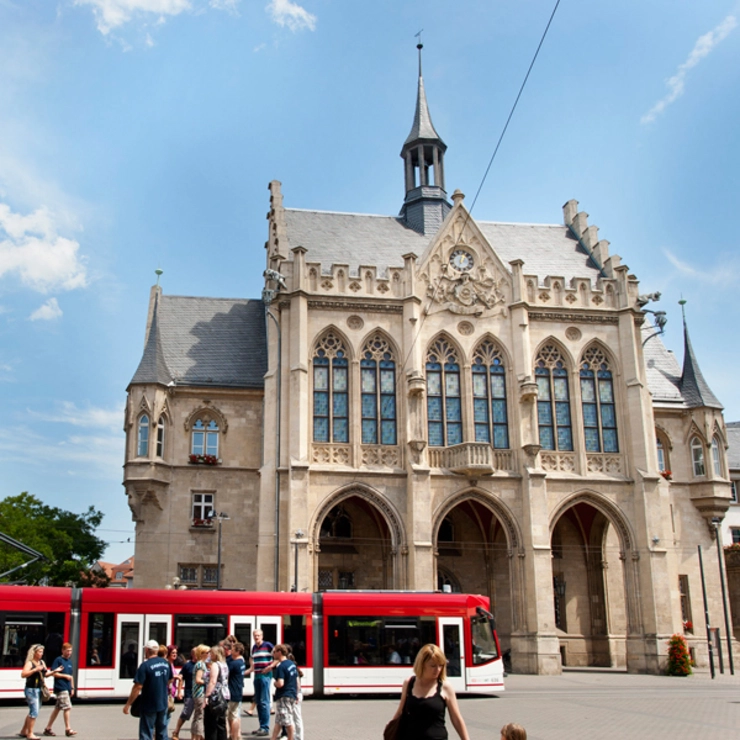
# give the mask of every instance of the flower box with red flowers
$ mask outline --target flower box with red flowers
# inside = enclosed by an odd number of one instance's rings
[[[209,518],[205,519],[197,518],[192,519],[192,526],[195,528],[213,528],[213,520]]]
[[[668,470],[663,470],[665,471],[661,471],[661,474],[664,478],[665,479],[669,481],[672,480],[672,471]]]
[[[210,455],[190,454],[189,457],[189,464],[199,465],[197,464],[206,465],[218,465],[220,460],[214,455]]]

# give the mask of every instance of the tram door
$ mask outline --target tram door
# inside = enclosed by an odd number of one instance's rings
[[[459,617],[439,617],[438,622],[438,644],[447,659],[447,679],[456,691],[465,691],[465,650],[463,624],[463,619]]]
[[[252,647],[254,643],[253,634],[254,630],[259,629],[263,631],[263,640],[274,645],[282,642],[282,618],[271,616],[231,616],[230,621],[230,633],[236,636],[238,640],[245,646],[245,663],[249,666]],[[251,673],[244,682],[244,696],[251,696],[254,692],[252,677]]]
[[[116,641],[118,648],[116,664],[114,671],[114,687],[117,693],[128,694],[133,684],[133,680],[137,667],[144,659],[144,644],[151,639],[161,644],[167,645],[172,643],[171,624],[171,618],[167,616],[155,616],[135,614],[119,614],[118,619]]]

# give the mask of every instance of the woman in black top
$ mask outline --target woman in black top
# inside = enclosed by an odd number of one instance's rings
[[[403,716],[398,736],[404,740],[447,740],[448,735],[445,723],[445,710],[449,709],[450,718],[455,729],[461,740],[469,740],[465,723],[460,712],[454,690],[446,679],[446,657],[437,645],[427,644],[419,650],[414,665],[414,675],[404,682],[400,703],[393,719]]]
[[[29,713],[24,722],[23,727],[19,735],[31,740],[40,740],[32,731],[39,711],[41,700],[41,686],[46,676],[51,674],[43,660],[44,646],[37,643],[29,649],[24,666],[21,673],[21,678],[25,679],[25,688],[24,693],[29,709]]]

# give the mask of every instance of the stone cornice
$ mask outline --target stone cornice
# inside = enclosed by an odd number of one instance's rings
[[[325,298],[323,299],[308,299],[308,308],[316,310],[343,311],[347,311],[373,313],[382,313],[403,314],[403,305],[398,303],[396,298],[393,303],[372,303],[365,301],[358,301],[350,299],[337,299]]]
[[[551,310],[547,311],[535,310],[530,309],[528,313],[528,319],[531,321],[544,321],[574,323],[601,324],[610,324],[617,325],[619,322],[619,317],[612,314],[604,314],[584,313],[568,311],[559,311]]]

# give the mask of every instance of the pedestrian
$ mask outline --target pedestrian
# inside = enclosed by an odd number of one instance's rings
[[[18,736],[24,737],[28,740],[38,740],[38,736],[34,735],[33,730],[39,711],[41,703],[41,686],[45,678],[50,672],[43,660],[44,646],[40,644],[34,644],[28,651],[21,674],[21,678],[25,679],[25,686],[24,693],[26,702],[29,708],[29,712]]]
[[[273,657],[276,664],[274,674],[276,689],[275,697],[276,705],[275,723],[272,735],[272,740],[277,740],[281,727],[284,728],[288,740],[294,740],[294,730],[295,708],[298,698],[298,677],[296,664],[288,658],[290,651],[289,645],[279,644],[273,648]]]
[[[44,730],[44,736],[54,736],[53,725],[61,710],[65,726],[65,733],[68,738],[78,733],[71,728],[70,721],[71,707],[71,697],[75,690],[74,683],[73,668],[71,658],[73,647],[71,643],[66,642],[61,645],[61,653],[52,664],[51,670],[54,675],[54,691],[56,703]]]
[[[518,724],[514,723],[509,723],[501,728],[501,740],[527,740],[527,734],[525,728]]]
[[[158,655],[160,647],[156,640],[149,640],[145,645],[145,660],[137,669],[134,679],[134,683],[128,699],[123,708],[124,714],[129,714],[133,703],[140,695],[139,740],[167,740],[167,718],[169,687],[173,679],[172,670],[166,659]]]
[[[179,677],[180,681],[177,690],[177,698],[183,701],[183,707],[174,732],[172,736],[172,740],[179,740],[179,734],[184,723],[190,719],[193,713],[194,704],[193,695],[193,683],[196,660],[196,649],[192,648],[190,656],[190,659],[184,663],[180,671]]]
[[[302,704],[303,703],[302,686],[302,680],[304,675],[300,668],[297,664],[294,656],[291,652],[287,658],[295,663],[296,663],[297,677],[297,699],[294,708],[294,718],[295,736],[294,740],[303,740]]]
[[[210,650],[208,646],[201,644],[194,649],[196,662],[194,669],[193,688],[193,711],[191,723],[191,740],[204,740],[205,731],[204,726],[204,716],[205,694],[206,675],[207,667],[206,660],[209,656]]]
[[[210,664],[207,664],[207,682],[205,693],[204,723],[205,727],[205,740],[227,740],[226,718],[228,706],[228,701],[230,697],[228,685],[229,672],[222,646],[214,645],[210,651]]]
[[[226,660],[228,667],[228,683],[230,698],[228,706],[227,727],[231,740],[241,740],[241,707],[244,688],[244,677],[246,666],[243,656],[245,646],[239,642],[232,643],[231,654]]]
[[[414,675],[404,682],[400,702],[393,719],[402,718],[398,736],[406,740],[446,740],[448,735],[445,723],[445,710],[448,709],[452,723],[461,740],[469,740],[468,733],[458,705],[454,690],[446,678],[446,656],[436,644],[426,644],[417,653],[413,669]]]
[[[270,710],[270,691],[272,676],[272,669],[274,665],[272,653],[274,647],[272,643],[264,641],[262,630],[258,629],[253,632],[254,643],[251,650],[250,668],[245,672],[254,674],[254,699],[257,707],[259,722],[259,729],[253,732],[252,735],[264,737],[269,736]]]

